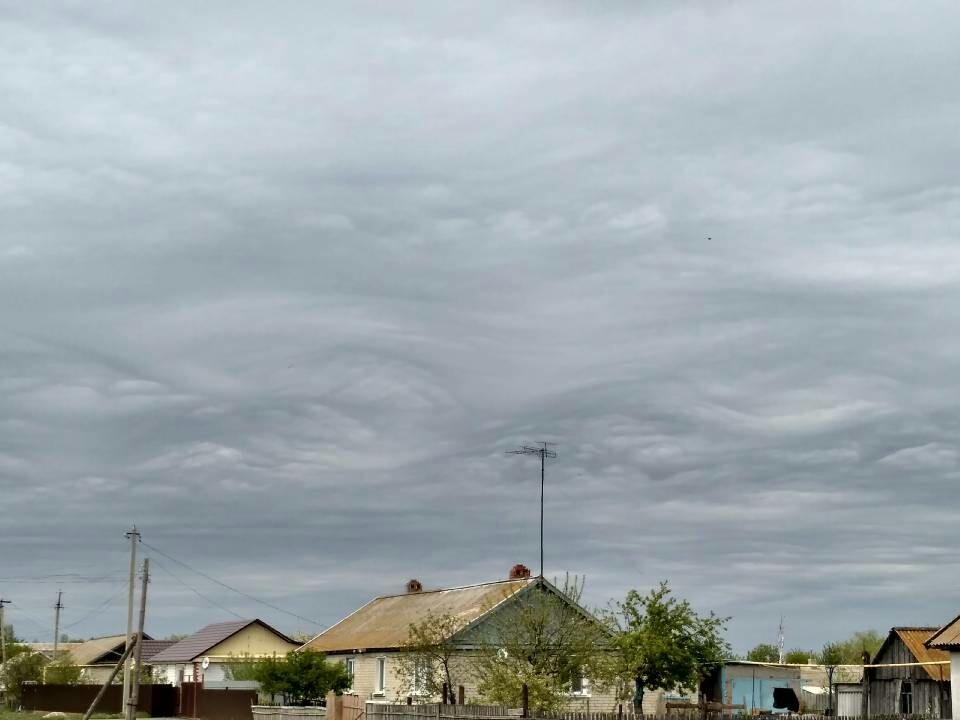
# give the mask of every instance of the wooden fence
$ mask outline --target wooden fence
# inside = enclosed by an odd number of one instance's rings
[[[322,718],[326,718],[326,708],[318,706],[307,706],[303,707],[295,706],[280,706],[254,705],[252,709],[253,720],[278,720],[303,719],[318,720]]]
[[[367,720],[456,720],[462,718],[484,718],[488,720],[515,720],[522,716],[522,710],[495,706],[467,705],[449,705],[437,703],[425,704],[391,704],[368,702],[366,706],[366,712]]]
[[[777,720],[788,717],[792,720],[864,720],[859,716],[827,716],[816,714],[752,714],[741,708],[726,706],[724,710],[710,709],[705,712],[702,708],[668,708],[662,715],[641,715],[628,712],[626,706],[619,712],[545,711],[529,710],[527,717],[533,720],[752,720]],[[516,720],[524,716],[522,709],[495,706],[427,704],[414,705],[374,703],[369,701],[366,705],[366,720],[463,720],[469,718],[477,718],[481,720]],[[928,716],[913,715],[909,716],[871,716],[870,720],[937,720]],[[282,720],[278,718],[265,718],[262,720]]]

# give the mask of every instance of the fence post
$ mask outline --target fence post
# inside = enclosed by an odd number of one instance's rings
[[[437,703],[436,708],[436,718],[437,720],[441,720],[442,705],[441,703]]]
[[[529,718],[529,690],[528,686],[525,682],[522,686],[522,718]]]

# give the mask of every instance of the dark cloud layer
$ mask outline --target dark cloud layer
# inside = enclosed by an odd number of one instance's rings
[[[118,631],[123,623],[124,529],[135,520],[148,542],[231,585],[325,625],[414,575],[436,586],[498,578],[517,560],[536,566],[538,493],[535,464],[502,454],[518,442],[558,441],[547,493],[547,573],[584,573],[595,605],[666,578],[699,606],[732,615],[731,638],[739,649],[773,637],[780,615],[787,616],[788,644],[811,647],[858,628],[941,622],[957,612],[953,497],[960,468],[956,405],[960,190],[958,182],[957,8],[951,3],[697,3],[386,5],[142,6],[10,4],[0,16],[0,593],[17,601],[9,616],[26,635],[48,634],[55,589],[65,588],[65,622],[80,636]],[[240,615],[263,617],[290,631],[317,628],[248,601],[155,554],[151,631],[184,633],[225,614],[189,587]]]

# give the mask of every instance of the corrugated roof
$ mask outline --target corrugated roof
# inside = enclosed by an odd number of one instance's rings
[[[53,656],[54,643],[40,642],[30,642],[25,644],[33,650],[49,658]],[[58,652],[65,652],[70,650],[83,644],[82,642],[67,642],[65,643],[58,643]]]
[[[103,656],[113,651],[118,651],[117,660],[123,651],[126,641],[126,634],[92,639],[70,648],[69,652],[72,663],[78,665],[88,665],[94,663]]]
[[[952,620],[941,628],[935,631],[926,641],[925,645],[932,649],[937,649],[945,651],[956,650],[960,650],[960,615]]]
[[[376,598],[304,645],[304,649],[327,652],[399,648],[408,640],[410,625],[421,622],[431,615],[452,615],[460,621],[460,629],[477,620],[498,604],[534,582],[534,578],[495,582],[457,588],[417,592]]]
[[[894,627],[891,632],[896,634],[915,658],[917,662],[929,662],[950,661],[949,653],[941,649],[928,648],[925,643],[936,632],[936,628],[930,627]],[[933,680],[949,679],[949,670],[948,666],[932,665],[924,665],[923,668]]]
[[[249,626],[253,624],[258,624],[283,639],[295,645],[294,641],[259,619],[241,620],[211,624],[156,654],[151,659],[152,664],[191,662],[225,640]]]

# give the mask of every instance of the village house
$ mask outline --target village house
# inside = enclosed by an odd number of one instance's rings
[[[437,701],[440,697],[426,697],[415,688],[403,686],[397,672],[398,660],[408,640],[411,626],[421,623],[430,617],[451,616],[458,620],[459,628],[450,639],[465,654],[470,653],[494,616],[537,588],[554,593],[566,603],[570,600],[544,578],[533,578],[524,566],[516,566],[507,580],[435,590],[424,590],[417,580],[410,581],[404,593],[375,598],[304,645],[303,649],[323,651],[330,661],[344,661],[353,681],[352,692],[364,699],[376,702],[402,701],[409,696],[422,701]],[[617,704],[612,694],[597,692],[585,679],[570,684],[569,708],[596,711],[613,710]],[[467,701],[477,697],[475,680],[464,663],[457,683],[462,683]],[[659,695],[650,699],[656,703]]]
[[[209,625],[157,653],[151,659],[157,681],[179,686],[184,682],[200,681],[210,685],[221,684],[229,680],[227,669],[230,663],[276,656],[281,657],[297,647],[297,643],[279,631],[259,619],[223,622]]]
[[[54,654],[54,643],[27,643],[29,647],[42,655],[49,662],[56,658],[80,668],[80,682],[85,683],[102,683],[107,679],[124,651],[126,642],[126,634],[101,637],[79,642],[58,643]],[[154,640],[145,634],[144,646],[141,652],[141,661],[145,667],[149,667],[153,656],[175,642]]]
[[[934,627],[893,627],[874,658],[871,664],[892,666],[866,669],[869,716],[920,715],[941,718],[951,718],[950,676],[949,655],[944,649],[926,644],[937,631]],[[920,666],[912,663],[927,663]]]
[[[81,682],[99,684],[106,681],[124,652],[126,641],[125,634],[93,639],[79,644],[69,650],[70,661],[81,668]],[[152,664],[152,659],[157,653],[174,644],[175,641],[155,640],[145,633],[141,655],[141,662],[148,671]]]
[[[944,653],[950,660],[948,676],[950,681],[951,705],[940,718],[952,717],[950,710],[956,707],[960,713],[960,615],[941,628],[937,630],[926,640],[925,645],[931,652]]]

